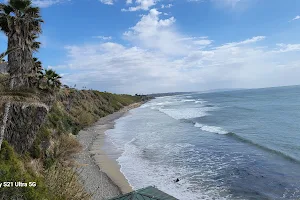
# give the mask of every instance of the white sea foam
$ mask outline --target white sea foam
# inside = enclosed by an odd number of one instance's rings
[[[125,151],[120,158],[117,159],[121,167],[121,171],[125,176],[129,182],[133,189],[139,189],[151,185],[155,185],[159,189],[166,192],[175,197],[182,200],[212,199],[219,196],[219,190],[212,188],[199,188],[196,190],[191,189],[200,186],[184,178],[192,173],[198,173],[194,169],[187,167],[176,167],[163,162],[158,164],[142,158],[143,151],[133,144],[131,143],[126,143]],[[162,147],[164,150],[173,152],[174,153],[182,151],[185,148],[193,148],[193,145],[187,144],[179,144],[177,145],[166,145]],[[172,182],[178,177],[184,177],[177,183]],[[176,149],[176,152],[173,151]]]
[[[206,112],[206,110],[201,108],[187,108],[169,109],[164,109],[162,108],[158,110],[168,115],[173,118],[178,120],[181,119],[188,119],[202,117],[208,115]]]
[[[153,102],[149,102],[140,106],[142,108],[146,108],[150,107],[152,109],[156,109],[162,107],[166,105],[170,105],[175,104],[178,102],[176,101],[157,101],[159,102],[155,101],[151,101]]]
[[[195,100],[191,99],[185,99],[181,100],[181,102],[195,102]]]
[[[208,102],[203,100],[197,99],[199,100],[195,100],[195,103],[198,104],[203,104]]]
[[[195,125],[193,126],[200,128],[201,130],[213,133],[222,134],[226,134],[229,133],[220,127],[212,126],[204,125],[199,123],[195,123]]]
[[[199,123],[195,123],[195,125],[193,126],[200,128],[203,126],[203,125]]]
[[[147,120],[142,127],[140,122],[137,124],[136,120],[148,116],[149,113],[158,114],[155,112],[148,112],[148,114],[142,109],[133,110],[133,115],[129,115],[117,121],[115,128],[110,131],[107,135],[115,142],[117,146],[121,146],[122,154],[117,160],[121,167],[121,171],[134,189],[139,189],[150,185],[154,185],[161,190],[181,200],[216,199],[223,199],[220,195],[222,188],[211,184],[203,184],[211,182],[210,173],[217,173],[206,166],[201,172],[200,168],[191,166],[198,163],[198,156],[200,153],[195,145],[191,144],[184,140],[178,143],[166,142],[173,135],[163,134],[162,130],[155,124],[160,124],[160,116],[163,120],[168,117],[161,114],[158,116],[157,121],[153,120]],[[182,119],[191,117],[207,115],[206,111],[212,108],[191,108],[181,107],[181,108],[172,110],[169,114]],[[156,105],[152,104],[151,107],[159,107],[164,111],[169,110],[163,108],[163,105]],[[178,177],[181,179],[178,183],[172,182]],[[191,177],[195,174],[201,177]],[[202,161],[205,165],[210,162]],[[169,99],[163,99],[166,101],[174,101]],[[196,156],[187,156],[189,153]],[[178,104],[181,100],[176,100]],[[162,103],[162,101],[152,103]],[[205,159],[206,157],[200,158]],[[173,107],[178,108],[178,106]],[[181,114],[180,116],[177,112]]]

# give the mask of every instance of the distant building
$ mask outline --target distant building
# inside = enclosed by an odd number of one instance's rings
[[[8,70],[7,63],[5,62],[1,63],[0,64],[0,73],[8,73]]]

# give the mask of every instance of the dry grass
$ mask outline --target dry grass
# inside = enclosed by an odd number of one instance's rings
[[[24,163],[26,164],[26,168],[28,168],[32,170],[32,172],[34,172],[36,176],[42,176],[44,168],[43,169],[43,164],[41,160],[39,159],[34,159],[30,160],[31,161]]]
[[[54,156],[57,160],[57,161],[61,163],[65,163],[66,161],[70,161],[70,156],[81,151],[82,147],[75,137],[71,135],[61,135],[58,140],[55,144],[56,144],[54,148]]]
[[[64,199],[69,200],[86,200],[90,199],[91,196],[86,192],[83,186],[79,182],[77,173],[71,168],[66,167],[58,164],[57,164],[53,166],[47,171],[45,178],[45,182],[48,189],[51,194],[58,200]]]
[[[71,156],[76,153],[80,151],[82,147],[73,135],[64,134],[57,137],[53,143],[53,147],[54,155],[56,162],[49,168],[45,172],[44,178],[45,184],[49,193],[53,194],[55,198],[54,200],[86,200],[90,199],[90,195],[85,190],[83,186],[78,179],[78,175],[74,167]]]

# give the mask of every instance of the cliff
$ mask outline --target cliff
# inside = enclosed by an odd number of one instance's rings
[[[4,138],[8,143],[12,145],[17,152],[23,153],[29,149],[32,145],[36,135],[40,127],[44,121],[48,112],[49,108],[44,104],[39,103],[15,102],[7,102],[5,108],[4,113],[5,115],[2,121],[2,127],[1,131],[3,132]]]
[[[37,188],[25,188],[19,189],[11,187],[4,190],[0,190],[0,199],[14,198],[23,199],[89,199],[89,194],[86,193],[81,185],[77,180],[77,175],[74,173],[71,156],[82,148],[74,137],[80,130],[94,123],[100,118],[112,113],[130,104],[147,99],[145,96],[140,96],[120,95],[90,90],[80,90],[65,88],[60,90],[54,94],[32,92],[34,91],[11,92],[3,90],[6,86],[0,83],[0,124],[0,132],[3,137],[0,153],[0,183],[8,180],[15,181],[37,181]],[[13,171],[9,171],[12,165],[14,165]]]

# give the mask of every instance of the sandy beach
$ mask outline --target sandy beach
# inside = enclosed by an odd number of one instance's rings
[[[107,199],[118,196],[118,195],[130,192],[133,190],[124,176],[120,171],[120,167],[115,160],[111,159],[111,155],[107,155],[107,152],[104,152],[102,148],[104,143],[105,135],[105,131],[109,130],[114,128],[115,120],[121,117],[125,114],[131,109],[138,107],[142,104],[140,103],[136,103],[122,109],[119,111],[107,116],[102,118],[92,126],[81,131],[79,133],[77,137],[78,141],[82,144],[83,148],[82,152],[76,155],[75,158],[78,167],[78,171],[79,177],[87,191],[92,194],[92,199],[99,200],[103,199]]]

